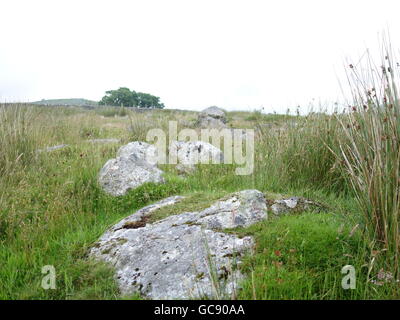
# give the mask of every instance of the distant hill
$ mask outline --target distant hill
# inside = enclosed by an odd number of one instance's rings
[[[32,102],[33,104],[46,105],[56,105],[60,106],[61,105],[82,106],[97,106],[98,102],[81,98],[72,98],[70,99],[43,99],[39,101]]]

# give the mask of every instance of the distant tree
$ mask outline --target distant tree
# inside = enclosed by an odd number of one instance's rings
[[[143,108],[164,108],[164,106],[161,102],[160,104],[160,98],[152,95],[150,94],[138,92],[137,94],[138,100],[138,105]]]
[[[133,107],[137,106],[137,97],[135,92],[130,91],[130,89],[123,87],[121,87],[117,90],[112,90],[106,91],[106,94],[98,104],[105,105],[118,106]]]
[[[164,108],[164,104],[160,102],[160,98],[147,93],[136,92],[125,87],[120,87],[119,89],[106,91],[106,95],[103,97],[99,103],[100,105],[121,106],[129,107],[152,108]]]

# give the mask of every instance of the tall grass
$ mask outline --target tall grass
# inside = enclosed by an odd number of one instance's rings
[[[374,250],[381,252],[380,257],[394,273],[399,274],[400,246],[399,222],[400,198],[400,105],[398,96],[399,74],[399,63],[395,64],[395,59],[389,43],[383,42],[383,55],[380,67],[376,67],[369,56],[358,65],[350,65],[350,70],[348,78],[353,97],[353,104],[345,117],[338,117],[344,133],[340,138],[340,151],[338,155],[342,160],[359,204],[364,216],[368,238]]]
[[[339,194],[349,192],[346,178],[342,172],[340,162],[330,150],[338,150],[338,138],[341,134],[342,129],[338,121],[332,116],[321,113],[311,113],[304,117],[298,116],[290,119],[292,125],[278,129],[266,126],[262,123],[257,123],[258,138],[257,142],[256,166],[257,170],[256,177],[264,174],[269,176],[269,181],[273,178],[280,185],[288,186],[293,189],[318,189]]]
[[[102,107],[97,107],[95,110],[96,113],[105,117],[117,117],[115,116],[123,117],[128,115],[128,111],[126,107],[120,106],[122,107],[112,107],[100,106]]]
[[[25,164],[31,160],[35,147],[35,136],[38,132],[35,130],[31,130],[35,117],[33,111],[22,105],[13,106],[4,104],[0,105],[0,176],[5,175],[6,172],[13,171],[20,164]]]

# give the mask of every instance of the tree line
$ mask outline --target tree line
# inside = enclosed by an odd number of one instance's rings
[[[99,105],[120,106],[128,107],[151,108],[164,108],[164,104],[160,102],[160,98],[156,96],[147,93],[137,92],[128,88],[124,87],[120,87],[119,89],[106,91],[106,95],[100,100]]]

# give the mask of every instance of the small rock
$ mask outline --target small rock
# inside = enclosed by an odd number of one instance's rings
[[[120,141],[119,139],[113,138],[108,138],[104,139],[90,139],[86,141],[94,144],[113,143],[119,143]]]
[[[38,149],[37,151],[38,153],[45,152],[50,152],[61,149],[65,148],[69,146],[68,144],[62,144],[60,145],[59,145],[48,147],[44,149]]]
[[[270,201],[270,207],[271,211],[276,215],[286,214],[293,212],[300,212],[308,210],[320,210],[322,206],[314,202],[303,198],[297,197],[290,197],[292,198]]]

